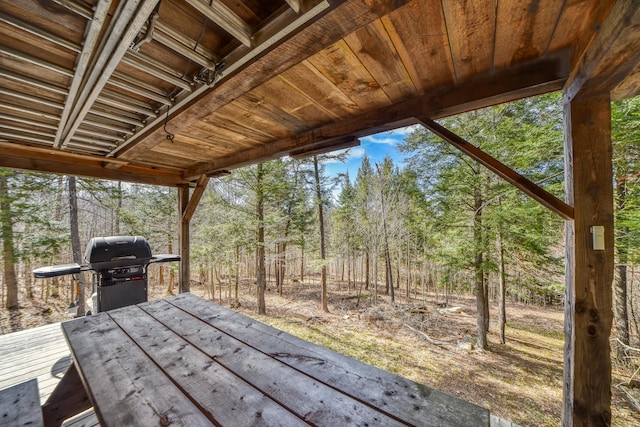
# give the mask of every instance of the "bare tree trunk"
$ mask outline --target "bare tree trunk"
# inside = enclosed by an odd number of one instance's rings
[[[79,232],[77,195],[76,180],[75,176],[68,176],[69,213],[71,241],[73,261],[78,264],[82,264],[81,246]],[[76,301],[77,307],[77,313],[79,316],[84,315],[86,311],[85,304],[85,289],[86,279],[84,271],[77,274],[80,284]]]
[[[383,229],[384,246],[385,266],[386,273],[385,275],[386,279],[385,290],[388,295],[390,291],[390,296],[391,302],[395,302],[395,298],[393,282],[393,275],[390,256],[388,237],[387,229],[386,216],[386,212],[384,200],[384,195],[382,185],[382,174],[381,174],[377,164],[375,165],[378,170],[378,174],[380,177],[380,193],[382,213]]]
[[[411,236],[410,233],[407,233],[407,262],[406,266],[407,270],[406,277],[406,295],[407,303],[410,299],[410,294],[411,272],[411,259],[410,244],[410,240]]]
[[[304,266],[305,258],[304,245],[304,241],[301,246],[301,251],[300,270],[300,283],[304,282],[305,274]]]
[[[367,249],[365,253],[365,290],[368,290],[370,286],[370,263],[369,250]]]
[[[32,270],[32,266],[30,261],[25,264],[24,271],[25,288],[26,292],[26,296],[31,299],[34,298],[33,285],[33,277],[31,273]]]
[[[500,333],[500,343],[505,345],[506,341],[505,331],[506,325],[506,277],[502,229],[501,226],[498,233],[498,247],[499,261],[498,265],[499,273],[499,290],[498,294],[499,308],[498,320]]]
[[[3,277],[6,288],[6,303],[5,307],[8,309],[17,309],[19,304],[18,301],[18,286],[15,268],[16,259],[15,255],[13,229],[13,218],[11,210],[11,204],[8,185],[8,176],[5,174],[0,174],[0,218],[2,234],[3,250],[3,260],[4,264]]]
[[[314,173],[316,193],[316,199],[318,210],[318,216],[320,232],[320,254],[322,262],[321,277],[322,282],[321,285],[321,303],[323,311],[328,312],[327,297],[327,278],[325,244],[324,216],[323,211],[323,205],[320,184],[317,156],[313,156],[314,166]]]
[[[170,295],[174,295],[175,274],[173,269],[169,269],[169,284],[167,290],[167,294]],[[168,240],[168,251],[169,253],[173,253],[172,246],[171,234],[169,233],[167,234]]]
[[[618,360],[622,361],[625,354],[625,347],[630,345],[628,306],[628,293],[627,274],[628,252],[628,240],[627,236],[629,232],[628,227],[622,226],[616,243],[617,261],[614,287],[615,291],[615,299],[614,306],[616,330],[616,337],[618,341],[617,350],[617,356]],[[616,212],[619,216],[624,210],[626,201],[626,180],[618,180],[616,188],[617,196],[617,207]]]
[[[483,259],[484,253],[482,248],[483,244],[482,221],[482,212],[483,200],[480,188],[476,188],[474,195],[474,225],[473,229],[474,239],[474,250],[475,254],[474,261],[475,277],[477,316],[477,343],[479,348],[483,349],[487,349],[487,334],[486,325],[485,282],[483,267]]]
[[[258,163],[257,168],[256,197],[257,197],[256,206],[256,216],[258,221],[257,236],[256,261],[257,267],[256,275],[257,291],[257,298],[258,314],[266,314],[265,290],[266,288],[265,249],[264,245],[265,241],[264,228],[264,204],[263,181],[263,165]]]
[[[240,305],[239,298],[239,277],[240,273],[239,269],[240,265],[239,260],[239,246],[240,245],[236,244],[235,249],[235,259],[234,257],[235,265],[235,294],[234,303],[235,307]]]
[[[115,214],[115,233],[116,235],[120,235],[121,231],[120,230],[120,216],[122,209],[123,202],[122,191],[122,182],[118,181],[117,185],[118,191],[118,197],[117,206]]]

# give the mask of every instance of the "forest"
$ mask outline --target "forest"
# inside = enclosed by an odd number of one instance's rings
[[[269,314],[264,292],[282,295],[287,287],[304,282],[318,289],[318,306],[329,312],[333,289],[359,304],[376,305],[381,298],[393,304],[447,306],[452,297],[474,297],[477,311],[476,346],[486,349],[489,323],[497,321],[499,342],[505,343],[506,303],[561,307],[564,299],[564,221],[427,130],[415,126],[397,148],[405,158],[401,163],[389,156],[375,163],[365,154],[356,175],[326,173],[326,163],[344,160],[349,152],[333,153],[303,159],[283,158],[231,171],[227,176],[211,179],[191,224],[191,282],[203,287],[208,297],[230,306],[239,305],[243,284],[250,283],[258,314]],[[92,236],[139,235],[147,237],[155,254],[177,252],[177,190],[169,188],[0,169],[0,219],[2,227],[2,315],[18,312],[33,298],[75,304],[81,287],[65,278],[34,281],[31,272],[34,267],[74,262],[73,246],[83,248]],[[563,111],[559,92],[442,119],[443,125],[563,200],[564,196]],[[638,264],[640,256],[640,97],[612,103],[612,130],[614,155],[616,251],[614,348],[640,347],[640,293]],[[151,268],[150,275],[166,295],[177,292],[177,265]],[[84,280],[84,294],[89,293],[89,280]],[[492,311],[497,313],[497,319],[489,319]]]

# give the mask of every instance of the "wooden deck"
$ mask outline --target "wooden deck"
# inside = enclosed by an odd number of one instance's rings
[[[71,363],[70,353],[59,323],[38,327],[0,336],[0,389],[25,381],[31,378],[37,378],[40,394],[40,403],[44,403],[60,380],[67,368]],[[98,422],[93,411],[89,410],[75,417],[64,424],[67,427],[84,427],[99,426]]]
[[[49,325],[0,336],[0,389],[22,382],[34,377],[38,379],[41,403],[44,403],[60,380],[71,362],[70,353],[59,323]],[[93,427],[99,425],[97,417],[91,408],[62,424],[67,427]],[[491,414],[491,427],[518,427],[515,425]]]

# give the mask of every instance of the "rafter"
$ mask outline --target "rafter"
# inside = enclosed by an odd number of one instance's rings
[[[74,105],[80,86],[84,79],[93,52],[97,43],[111,4],[111,0],[97,3],[93,16],[87,23],[87,29],[86,36],[83,43],[82,48],[77,60],[72,80],[67,97],[64,110],[61,115],[59,126],[55,136],[53,146],[56,148],[60,147],[67,121],[72,113]]]
[[[400,103],[361,114],[345,120],[329,124],[283,139],[220,159],[196,165],[186,170],[185,178],[194,179],[201,174],[209,174],[242,166],[274,158],[296,150],[303,150],[325,141],[351,136],[361,137],[418,123],[417,117],[436,119],[468,111],[561,89],[564,83],[568,69],[567,63],[568,59],[564,54],[554,58],[509,70],[489,74],[481,78],[450,88],[444,88],[440,94],[427,94]]]
[[[286,2],[296,13],[300,13],[301,9],[302,11],[302,6],[303,0],[286,0]]]
[[[108,38],[106,43],[98,55],[90,72],[82,82],[82,90],[76,98],[63,132],[61,146],[69,142],[74,132],[82,122],[124,55],[157,4],[159,0],[129,0],[122,5],[115,23],[104,37]]]
[[[376,2],[376,5],[369,5],[359,1],[329,0],[321,3],[302,14],[292,23],[279,30],[274,28],[271,36],[265,39],[252,50],[245,54],[241,52],[229,56],[234,58],[239,55],[241,59],[225,58],[224,78],[214,86],[202,86],[188,96],[176,100],[169,113],[172,117],[172,131],[177,135],[194,124],[203,116],[223,106],[228,102],[255,88],[264,82],[342,38],[346,35],[378,19],[385,14],[405,5],[409,0],[388,0]],[[165,119],[159,118],[147,125],[144,131],[138,133],[116,149],[110,155],[129,159],[133,159],[165,140],[165,134],[162,128]],[[243,68],[247,63],[260,54],[263,54],[259,63],[253,63]],[[306,24],[305,31],[296,34],[296,28]],[[331,28],[332,32],[327,32],[327,28]]]
[[[252,47],[252,30],[250,26],[230,9],[220,0],[210,0],[206,2],[199,0],[187,0],[187,2],[197,10],[237,39],[247,47]]]

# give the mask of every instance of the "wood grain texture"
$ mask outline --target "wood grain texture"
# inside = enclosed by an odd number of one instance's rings
[[[358,106],[341,91],[324,75],[306,60],[281,74],[280,78],[284,79],[287,83],[301,92],[313,102],[314,102],[328,114],[334,118],[339,118],[348,115],[352,115],[362,111]]]
[[[239,380],[250,385],[273,401],[298,417],[297,424],[308,424],[322,426],[353,425],[360,426],[368,425],[391,426],[404,425],[384,415],[384,413],[344,395],[340,390],[340,384],[334,384],[330,387],[311,378],[255,348],[251,342],[244,342],[235,338],[235,331],[221,331],[208,325],[197,318],[166,302],[155,304],[148,304],[141,306],[163,324],[171,328],[174,333],[180,336],[189,344],[197,348],[216,363],[237,377],[229,386],[236,387],[235,383]],[[191,303],[198,304],[202,302],[208,305],[204,300],[194,298]],[[249,417],[256,412],[256,407],[247,409]],[[280,341],[274,340],[273,345],[277,347]],[[227,406],[231,402],[218,404]],[[322,359],[315,363],[323,363]]]
[[[616,0],[604,0],[591,2],[587,2],[580,0],[570,0],[565,2],[549,46],[549,52],[555,52],[569,46],[571,50],[572,66],[575,66],[582,56],[585,50],[590,43],[598,29],[602,24]]]
[[[70,417],[90,408],[91,403],[87,395],[75,365],[71,364],[47,400],[42,406],[42,414],[44,421],[46,427],[60,426],[64,420]]]
[[[384,105],[390,105],[391,101],[371,74],[361,63],[346,41],[342,40],[316,54],[307,60],[326,77],[353,102],[364,111],[374,108],[378,108]]]
[[[378,1],[372,5],[366,4],[358,0],[350,0],[337,5],[332,12],[321,17],[310,25],[304,32],[298,33],[265,54],[260,60],[253,63],[235,75],[225,77],[216,88],[191,104],[190,108],[182,112],[171,122],[175,124],[177,134],[205,116],[246,93],[319,51],[336,42],[349,33],[380,18],[381,14],[387,13],[404,5],[408,1]],[[119,155],[123,158],[132,159],[144,154],[145,151],[160,142],[164,136],[161,127],[146,134],[143,140]]]
[[[494,59],[494,69],[501,69],[511,65],[531,60],[545,54],[549,45],[563,3],[555,0],[529,0],[516,2],[508,1],[499,1],[498,3],[496,22],[497,22]]]
[[[398,10],[382,18],[386,30],[414,85],[420,93],[424,94],[427,90],[452,85],[456,80],[442,4],[440,0],[413,1],[406,7]]]
[[[141,308],[124,311],[116,310],[108,314],[130,336],[135,337],[137,345],[162,369],[163,373],[188,394],[201,411],[209,414],[216,424],[224,426],[238,425],[299,426],[307,424],[247,382],[242,380],[233,371],[227,370],[220,354],[213,358],[180,336],[181,327],[185,324],[197,328],[202,339],[225,338],[221,334],[209,335],[205,325],[190,316],[185,319],[185,313],[162,301],[155,301]],[[241,356],[234,345],[228,352],[228,358],[241,360]],[[163,323],[159,322],[152,316],[160,317]]]
[[[202,175],[199,177],[193,192],[190,197],[187,205],[182,212],[181,222],[190,222],[195,211],[197,207],[209,181],[209,179],[206,175]]]
[[[415,116],[426,116],[433,119],[440,118],[487,106],[561,89],[567,72],[566,59],[563,55],[557,55],[547,59],[542,66],[538,62],[511,69],[489,74],[452,88],[446,88],[385,107],[373,110],[322,126],[279,139],[269,144],[189,167],[183,176],[188,179],[194,178],[203,173],[208,174],[274,158],[295,150],[300,150],[324,140],[353,136],[360,137],[417,123]]]
[[[563,426],[598,426],[611,424],[611,387],[610,336],[612,324],[612,285],[614,265],[614,254],[612,151],[610,128],[610,100],[608,94],[598,97],[565,102],[565,147],[566,195],[568,202],[574,205],[575,219],[566,223],[566,256],[565,267],[566,287],[565,310],[565,341]],[[605,250],[593,250],[590,227],[595,225],[604,226],[605,234]]]
[[[12,333],[5,329],[0,337],[0,389],[36,377],[40,391],[41,403],[44,403],[72,361],[59,322],[49,325]]]
[[[597,33],[571,74],[564,90],[565,96],[571,99],[576,96],[588,97],[594,95],[609,93],[640,65],[640,9],[637,0],[619,0],[613,7],[599,29]],[[622,21],[626,25],[619,25]]]
[[[456,76],[456,82],[459,83],[469,79],[475,75],[492,70],[494,49],[495,19],[496,13],[494,0],[478,0],[476,1],[446,1],[442,2],[451,52]]]
[[[63,330],[71,348],[74,361],[85,384],[101,426],[146,425],[175,425],[208,426],[215,425],[210,419],[206,418],[184,393],[162,373],[159,367],[154,364],[130,338],[124,333],[105,312],[97,315],[88,316],[77,321],[62,323]]]
[[[44,426],[40,405],[37,379],[32,379],[1,390],[0,391],[0,421],[2,425],[19,427],[22,426]]]
[[[399,101],[417,95],[418,93],[387,32],[381,20],[378,20],[369,25],[364,27],[345,37],[345,41],[357,57],[359,61],[369,72],[377,84],[392,102]]]
[[[263,102],[267,101],[292,117],[303,123],[308,127],[313,127],[326,122],[330,121],[333,117],[322,108],[317,105],[296,87],[291,85],[284,79],[277,77],[262,85],[252,91],[252,94],[258,97]]]
[[[327,349],[310,343],[268,326],[242,315],[187,294],[168,298],[168,302],[197,317],[221,331],[265,354],[323,384],[328,384],[397,418],[411,425],[489,425],[489,414],[486,410],[435,390],[339,354]],[[197,334],[194,329],[185,327],[186,331],[197,341]],[[247,358],[247,353],[241,352]]]

